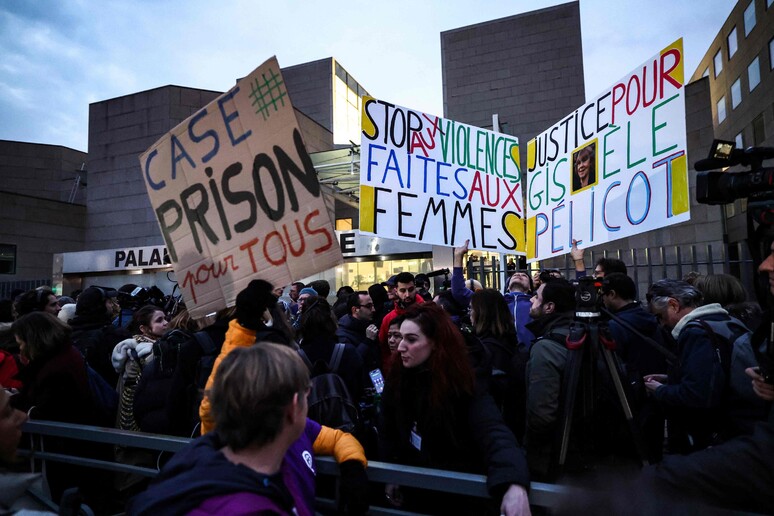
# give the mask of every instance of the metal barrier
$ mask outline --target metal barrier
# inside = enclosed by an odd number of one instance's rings
[[[164,435],[133,432],[114,429],[45,421],[27,421],[22,429],[24,433],[38,438],[42,443],[46,437],[64,438],[131,447],[157,451],[174,453],[186,445],[191,439]],[[389,483],[488,499],[485,476],[473,474],[399,465],[369,460],[368,475],[370,482]],[[152,478],[159,474],[157,469],[130,465],[109,461],[87,458],[66,454],[46,452],[39,449],[21,447],[17,455],[35,460],[61,462],[112,471],[133,473]],[[563,498],[571,494],[571,490],[563,486],[533,482],[530,487],[530,505],[551,508],[557,507]],[[316,457],[317,474],[338,476],[338,466],[332,457]],[[375,506],[371,508],[370,514],[411,514],[404,511]],[[317,499],[321,506],[336,507],[331,500]]]
[[[629,276],[634,280],[640,292],[645,292],[651,284],[663,278],[681,279],[689,272],[695,271],[703,275],[724,273],[732,275],[740,279],[751,296],[755,291],[755,275],[754,264],[746,243],[733,243],[714,246],[710,244],[661,246],[636,249],[598,250],[591,249],[586,251],[584,258],[588,274],[592,273],[597,260],[602,257],[620,259],[626,264]],[[465,270],[466,277],[478,280],[484,287],[502,290],[506,279],[513,272],[502,269],[498,258],[493,257],[487,260],[483,257],[474,262],[468,261]],[[574,264],[569,253],[557,258],[541,261],[541,268],[553,268],[562,270],[565,278],[575,279]]]
[[[26,291],[34,289],[41,286],[48,286],[52,285],[51,278],[46,279],[28,280],[4,281],[0,283],[0,300],[5,299],[10,299],[11,293],[15,290],[21,290]]]

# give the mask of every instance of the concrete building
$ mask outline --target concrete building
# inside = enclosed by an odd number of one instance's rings
[[[691,81],[708,81],[714,138],[735,142],[738,149],[754,146],[774,146],[774,32],[774,2],[770,0],[739,0],[734,7],[694,72]],[[729,243],[747,240],[746,201],[738,198],[735,202],[725,205],[722,213]],[[744,170],[740,166],[732,171]]]
[[[0,189],[0,275],[0,299],[7,297],[14,288],[26,289],[51,282],[52,254],[82,249],[86,224],[86,153],[60,146],[6,141],[0,141],[0,175],[2,182]]]
[[[448,31],[441,33],[444,117],[450,119],[485,128],[492,128],[492,115],[498,114],[500,132],[517,136],[523,149],[526,142],[584,103],[584,79],[580,13],[578,1]],[[521,152],[521,170],[526,171],[526,152]]]
[[[68,254],[78,265],[61,264],[64,291],[79,287],[85,278],[99,278],[105,286],[123,285],[149,256],[161,256],[163,242],[141,178],[138,156],[169,130],[220,94],[216,92],[178,86],[166,86],[91,104],[88,156],[72,157],[60,169],[69,171],[68,182],[52,178],[44,187],[32,190],[19,181],[13,204],[21,206],[20,195],[30,195],[32,205],[49,200],[81,203],[67,223],[82,228],[68,239],[75,247],[50,244],[32,269],[15,268],[15,273],[1,275],[0,282],[46,276],[50,268],[42,257],[79,248],[85,255]],[[500,131],[518,137],[522,145],[585,103],[579,2],[569,3],[441,33],[444,117],[491,129],[495,113]],[[401,270],[425,271],[451,265],[451,249],[414,244],[399,246],[372,237],[363,241],[358,232],[358,149],[361,101],[367,91],[332,57],[282,69],[302,132],[329,199],[347,264],[322,275],[333,284],[367,285]],[[774,122],[771,73],[772,27],[769,0],[741,0],[733,10],[686,90],[686,119],[689,165],[706,156],[713,137],[741,138],[744,144],[772,142],[765,129]],[[663,231],[653,231],[595,247],[587,255],[588,266],[601,254],[618,255],[632,266],[642,285],[654,277],[679,274],[683,261],[689,269],[713,270],[709,262],[743,256],[740,246],[730,252],[724,242],[724,213],[719,207],[695,204],[695,172],[690,171],[691,221]],[[0,231],[0,263],[13,245],[19,254],[25,226],[13,221]],[[3,177],[27,177],[9,167],[27,167],[14,149],[0,156]],[[157,260],[144,268],[156,276],[148,282],[162,281],[169,267]],[[73,185],[77,161],[86,161],[87,187]],[[41,234],[58,236],[62,221],[55,217]],[[742,205],[726,208],[729,229],[737,227],[733,215]],[[567,256],[539,264],[545,266],[569,266]],[[757,60],[761,76],[757,79],[750,65]],[[727,106],[724,121],[717,118],[720,105]],[[521,171],[526,171],[526,152],[521,152]],[[738,43],[730,55],[729,41]]]

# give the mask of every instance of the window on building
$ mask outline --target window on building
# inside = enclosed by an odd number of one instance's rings
[[[751,0],[748,6],[744,12],[744,19],[745,37],[747,37],[756,25],[755,0]]]
[[[731,89],[731,95],[732,109],[734,109],[740,104],[742,100],[741,83],[740,78],[736,78],[738,79],[732,84]]]
[[[774,3],[774,0],[767,0],[767,10],[770,6],[771,8],[772,3]]]
[[[748,76],[749,90],[751,93],[760,82],[760,71],[759,58],[757,57],[749,65],[747,70]]]
[[[769,49],[770,65],[770,69],[774,69],[774,38],[772,38],[769,42]]]
[[[717,77],[721,73],[723,68],[722,59],[722,55],[720,50],[718,50],[718,51],[715,55],[713,60],[714,64],[714,76]]]
[[[702,75],[702,78],[707,77],[709,77],[709,67],[707,67],[704,71]]]
[[[741,132],[736,135],[735,140],[735,145],[737,149],[743,149],[744,147],[744,143],[743,132]]]
[[[335,224],[335,229],[338,231],[345,231],[353,229],[353,218],[343,218],[341,219],[336,219]]]
[[[735,26],[731,31],[727,38],[728,50],[728,55],[729,61],[736,52],[738,48],[738,43],[737,30]]]
[[[764,124],[763,113],[761,113],[752,121],[753,135],[753,145],[756,146],[762,144],[766,137],[765,132],[765,128]]]
[[[0,274],[16,274],[16,246],[9,244],[0,244]]]
[[[725,120],[726,116],[726,111],[725,96],[721,97],[717,104],[717,109],[718,123],[721,123]]]

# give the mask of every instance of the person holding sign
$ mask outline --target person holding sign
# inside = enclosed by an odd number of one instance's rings
[[[572,192],[574,193],[595,183],[596,179],[595,167],[596,163],[595,156],[596,154],[595,143],[591,143],[573,154],[573,167]]]

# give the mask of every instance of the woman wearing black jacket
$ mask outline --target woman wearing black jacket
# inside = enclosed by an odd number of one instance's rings
[[[18,319],[12,327],[24,364],[18,376],[23,384],[22,391],[11,399],[14,407],[29,413],[31,419],[87,425],[99,425],[105,423],[92,397],[84,359],[78,350],[71,344],[71,329],[48,312],[32,312]],[[79,487],[90,505],[101,507],[109,493],[105,480],[111,478],[96,470],[54,462],[47,462],[46,475],[53,500],[59,500],[64,490],[70,487]],[[45,442],[47,452],[64,452],[80,456],[107,459],[111,450],[89,442],[47,438]]]
[[[474,372],[468,358],[464,340],[444,309],[430,303],[411,307],[401,325],[402,338],[383,396],[382,460],[417,466],[487,474],[488,491],[498,503],[502,514],[530,514],[526,489],[529,483],[526,459],[511,431],[506,427],[492,398],[476,384]],[[417,495],[388,484],[385,492],[388,502],[414,511],[449,514],[480,512],[480,504],[471,506],[469,500],[447,494],[442,495],[426,492]]]
[[[491,368],[491,376],[489,380],[489,391],[500,410],[507,425],[520,440],[523,436],[525,423],[526,392],[525,370],[528,353],[518,351],[518,342],[513,317],[502,294],[494,289],[482,289],[472,294],[470,317],[475,333],[490,358]]]

